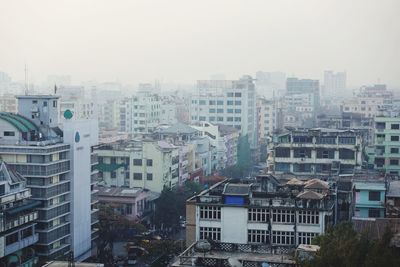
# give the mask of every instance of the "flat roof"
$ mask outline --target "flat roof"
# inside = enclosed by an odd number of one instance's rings
[[[36,99],[40,98],[45,99],[57,99],[61,97],[57,95],[16,95],[18,96],[14,96],[18,99]]]
[[[45,267],[67,267],[71,266],[71,263],[66,261],[51,261],[53,262],[49,262],[42,266]],[[74,263],[74,266],[77,267],[102,267],[105,265],[101,263],[86,263],[82,262],[80,263]]]

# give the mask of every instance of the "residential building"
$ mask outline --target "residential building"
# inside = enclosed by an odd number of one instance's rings
[[[202,80],[197,82],[197,92],[192,97],[190,109],[191,117],[191,123],[194,124],[206,121],[215,124],[227,125],[238,129],[242,136],[247,136],[252,150],[257,154],[258,144],[256,98],[255,84],[250,76],[244,76],[238,80]]]
[[[179,148],[164,141],[156,141],[149,139],[143,140],[134,140],[102,145],[96,147],[99,163],[96,168],[99,170],[99,176],[105,186],[110,187],[142,188],[160,193],[164,187],[174,187],[178,184],[179,164]]]
[[[267,72],[260,71],[256,72],[256,84],[257,92],[263,96],[268,98],[272,98],[275,96],[281,96],[283,95],[286,88],[286,74],[282,72]]]
[[[17,111],[17,102],[14,95],[9,94],[5,94],[0,96],[0,112],[7,112],[16,113]]]
[[[330,175],[340,173],[352,173],[362,165],[362,159],[363,143],[362,136],[358,131],[350,130],[342,130],[315,128],[308,129],[294,129],[273,137],[273,142],[270,143],[270,152],[267,160],[269,173],[293,173],[299,175]]]
[[[105,205],[112,208],[115,213],[123,216],[127,219],[133,221],[137,221],[148,222],[155,209],[155,200],[159,197],[159,193],[152,192],[146,189],[136,188],[109,187],[97,186],[96,189],[99,192],[96,195],[100,204]]]
[[[324,98],[333,97],[346,91],[347,87],[347,76],[346,72],[336,72],[336,73],[330,70],[324,72],[324,78],[322,90],[322,95]]]
[[[400,181],[398,180],[393,180],[388,183],[388,186],[386,194],[386,216],[384,217],[391,218],[400,218]]]
[[[387,90],[386,85],[380,84],[372,86],[365,86],[361,87],[359,92],[352,98],[346,99],[342,101],[341,107],[341,111],[346,112],[358,113],[363,115],[365,117],[370,117],[372,118],[380,114],[380,110],[390,110],[392,106],[393,92]]]
[[[161,100],[159,95],[155,94],[150,90],[140,90],[132,99],[132,122],[131,122],[133,134],[148,134],[153,132],[160,123],[161,107]]]
[[[238,129],[229,126],[223,125],[214,125],[210,123],[206,122],[202,122],[198,124],[190,126],[201,132],[201,135],[208,138],[210,141],[211,146],[216,148],[216,154],[214,162],[212,164],[212,170],[220,170],[236,165],[237,161],[237,150],[239,135]]]
[[[275,100],[262,98],[257,98],[258,121],[258,135],[259,140],[267,140],[269,136],[271,136],[273,132],[273,131],[277,129],[277,121],[276,114],[277,116],[276,105]]]
[[[400,175],[400,148],[399,144],[400,140],[400,117],[396,116],[376,116],[375,119],[375,159],[374,161],[376,169],[381,170],[388,174],[396,175]]]
[[[26,187],[26,181],[23,177],[8,166],[5,162],[0,159],[0,198],[1,202],[0,209],[0,241],[1,245],[0,252],[0,263],[4,266],[18,266],[29,267],[33,266],[37,263],[38,259],[33,246],[39,239],[36,225],[36,221],[38,217],[38,211],[35,209],[40,205],[39,201],[30,200],[31,196],[30,189]]]
[[[385,218],[385,202],[386,184],[384,180],[376,180],[374,181],[363,180],[359,181],[353,181],[353,190],[354,194],[353,201],[354,199],[353,208],[354,211],[353,216],[357,218]]]
[[[334,223],[334,214],[335,198],[327,182],[316,179],[307,181],[301,181],[295,178],[288,181],[282,181],[270,175],[260,175],[254,180],[244,180],[240,184],[227,180],[216,184],[209,189],[187,200],[186,209],[187,226],[186,231],[187,246],[195,243],[207,241],[212,243],[216,246],[233,246],[248,245],[269,247],[269,251],[284,251],[288,252],[301,244],[310,244],[313,238],[324,233],[329,225]]]
[[[91,205],[91,184],[96,173],[91,171],[91,166],[96,164],[96,157],[91,151],[91,146],[96,143],[98,134],[96,131],[97,125],[95,121],[86,121],[72,120],[59,124],[58,96],[46,95],[35,96],[31,95],[18,96],[18,114],[6,113],[0,113],[0,156],[14,170],[21,174],[27,180],[27,185],[31,190],[33,200],[40,201],[37,229],[39,240],[35,245],[38,255],[44,260],[52,259],[72,252],[76,260],[83,260],[91,255],[92,240],[95,236],[95,225],[90,216],[97,211]]]
[[[177,99],[176,98],[172,96],[167,96],[169,97],[162,97],[161,99],[160,114],[160,118],[159,123],[161,124],[172,125],[178,122],[177,118],[178,104],[176,103]]]

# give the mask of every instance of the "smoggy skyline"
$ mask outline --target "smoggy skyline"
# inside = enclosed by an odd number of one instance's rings
[[[193,83],[199,79],[208,79],[211,74],[222,73],[229,79],[235,79],[244,74],[254,75],[256,71],[282,71],[301,78],[322,79],[324,70],[347,71],[349,86],[382,82],[391,86],[400,87],[399,67],[400,63],[400,18],[398,14],[400,2],[396,0],[375,1],[371,0],[335,1],[304,0],[300,1],[234,1],[230,0],[176,1],[91,1],[47,1],[38,0],[34,1],[4,1],[0,10],[0,70],[8,73],[16,80],[24,80],[24,65],[28,64],[30,81],[41,82],[51,74],[71,75],[75,83],[88,80],[107,81],[118,81],[122,83],[152,82],[156,79],[180,83]]]

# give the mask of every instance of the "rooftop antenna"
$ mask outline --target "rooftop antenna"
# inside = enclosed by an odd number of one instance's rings
[[[58,94],[57,93],[57,87],[55,83],[54,88],[54,95]]]
[[[25,74],[25,95],[28,95],[28,81],[27,83],[28,75],[28,71],[26,63],[25,64],[24,72]]]

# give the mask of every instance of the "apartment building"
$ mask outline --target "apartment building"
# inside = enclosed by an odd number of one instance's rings
[[[322,96],[327,98],[330,97],[334,97],[346,91],[347,87],[347,76],[346,72],[336,72],[329,70],[324,72],[324,78],[322,92]]]
[[[17,111],[17,102],[14,96],[15,95],[8,94],[4,94],[0,96],[0,111],[5,112],[9,112],[16,113]]]
[[[131,122],[133,134],[145,134],[152,133],[160,123],[161,107],[161,100],[159,96],[150,90],[140,90],[132,99],[132,122]]]
[[[400,117],[396,116],[389,116],[388,114],[385,116],[379,116],[375,117],[375,123],[374,127],[375,133],[375,155],[374,164],[376,169],[381,170],[388,174],[396,175],[400,175]]]
[[[30,188],[26,188],[26,181],[23,177],[8,166],[5,162],[0,159],[0,199],[1,203],[0,208],[0,263],[4,266],[19,266],[28,267],[33,266],[37,263],[38,259],[33,246],[39,239],[36,224],[38,217],[38,211],[35,209],[40,205],[40,201],[31,200]]]
[[[212,170],[221,170],[231,166],[234,166],[237,162],[237,150],[239,135],[239,131],[235,128],[229,126],[223,125],[214,125],[210,123],[206,122],[202,122],[198,124],[190,126],[200,131],[202,137],[206,137],[209,139],[211,146],[216,148],[216,155],[213,156]]]
[[[342,102],[341,107],[341,111],[346,112],[358,113],[363,115],[364,117],[368,117],[372,118],[379,115],[381,110],[389,110],[392,106],[393,92],[387,90],[386,85],[380,84],[372,86],[365,86],[361,87],[358,93],[352,98],[347,99]]]
[[[294,129],[282,134],[275,135],[273,141],[269,146],[270,151],[267,161],[269,173],[293,173],[299,175],[313,175],[317,174],[324,175],[330,175],[340,173],[353,173],[356,168],[360,168],[362,161],[363,141],[362,136],[358,131],[350,130],[343,130],[316,128],[308,129]]]
[[[187,201],[187,227],[186,236],[187,244],[205,240],[217,241],[220,245],[237,244],[267,245],[272,250],[279,249],[288,249],[296,247],[300,244],[310,244],[313,238],[325,232],[328,226],[334,222],[334,205],[335,199],[328,184],[320,180],[301,181],[295,178],[288,181],[281,181],[272,176],[260,175],[255,180],[239,183],[226,180],[215,185],[198,195],[191,198]]]
[[[58,123],[59,113],[58,96],[46,95],[36,96],[26,95],[17,97],[18,101],[18,114],[8,113],[0,113],[0,156],[11,168],[21,174],[26,180],[27,186],[31,189],[32,199],[40,202],[36,231],[39,233],[39,240],[35,245],[37,254],[44,260],[53,259],[68,254],[72,252],[76,260],[83,260],[91,255],[92,242],[95,237],[95,220],[92,221],[92,215],[97,212],[91,204],[91,185],[95,179],[96,173],[90,169],[96,162],[96,158],[90,149],[97,141],[96,123],[92,121],[69,120],[62,124]]]
[[[353,208],[353,217],[358,218],[385,218],[385,205],[386,183],[384,180],[377,180],[373,181],[369,180],[363,180],[359,181],[353,181],[353,190],[354,194],[353,201],[354,199]]]
[[[258,150],[257,116],[256,103],[256,92],[253,80],[250,76],[244,76],[238,80],[202,80],[197,82],[197,90],[196,94],[192,96],[190,108],[191,123],[195,124],[199,122],[208,122],[215,124],[227,125],[238,129],[243,136],[247,136],[252,150]]]
[[[278,128],[277,127],[277,119],[276,102],[271,99],[259,98],[257,99],[258,121],[258,132],[259,140],[267,140],[268,136],[272,135],[273,131]]]
[[[161,192],[164,187],[175,187],[178,183],[179,177],[179,148],[164,141],[146,140],[138,140],[124,141],[116,143],[98,146],[96,149],[99,163],[96,168],[99,170],[99,177],[104,185],[110,187],[117,187],[140,188],[148,189],[155,192]]]

